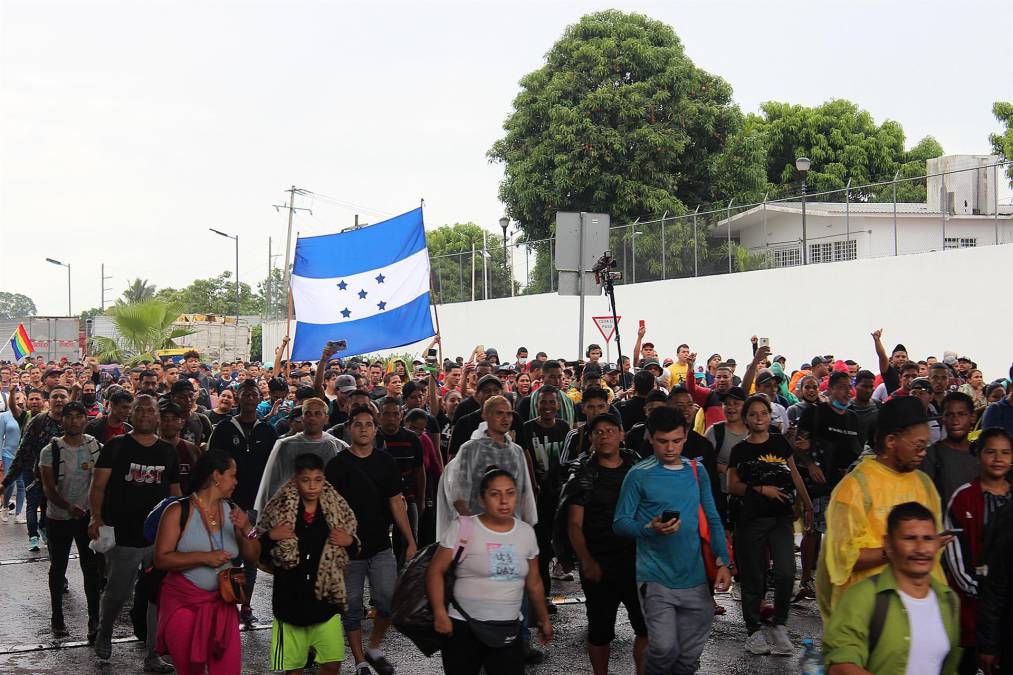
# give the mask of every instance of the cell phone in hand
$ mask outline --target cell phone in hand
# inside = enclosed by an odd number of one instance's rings
[[[645,320],[641,319],[640,321],[639,319],[639,328],[642,329],[645,327]]]
[[[345,351],[347,348],[347,340],[332,340],[327,343],[328,347],[336,351]]]
[[[768,347],[769,349],[770,343],[770,339],[766,337],[760,337],[758,340],[758,346],[761,347]]]
[[[666,523],[671,521],[680,519],[680,512],[672,510],[665,510],[661,515],[661,522]]]

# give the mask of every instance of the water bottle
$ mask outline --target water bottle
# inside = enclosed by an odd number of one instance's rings
[[[814,641],[810,638],[805,638],[802,643],[804,650],[799,663],[801,675],[823,675],[825,671],[823,661],[819,649],[815,646]]]

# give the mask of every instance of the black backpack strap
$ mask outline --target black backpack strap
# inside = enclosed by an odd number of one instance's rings
[[[715,439],[715,450],[716,454],[720,454],[723,444],[725,436],[725,426],[726,422],[720,421],[713,426]]]
[[[876,594],[874,608],[869,624],[868,651],[870,658],[876,648],[883,631],[885,624],[890,601],[891,591],[883,591]],[[875,575],[869,579],[872,579],[874,584],[880,575]]]
[[[59,469],[61,461],[62,448],[55,437],[51,442],[52,464],[54,475],[54,484],[59,484]]]

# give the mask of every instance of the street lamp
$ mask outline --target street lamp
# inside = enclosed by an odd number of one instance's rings
[[[68,276],[68,310],[67,317],[72,316],[71,307],[71,268],[70,264],[61,262],[51,258],[46,258],[46,261],[53,264],[66,267]]]
[[[795,165],[802,177],[802,261],[804,266],[808,262],[807,239],[806,210],[807,182],[807,174],[811,166],[811,160],[805,156],[797,158]]]
[[[209,228],[209,230],[221,236],[235,240],[235,253],[236,275],[235,283],[236,285],[236,327],[238,332],[240,309],[240,293],[239,270],[239,239],[238,235],[230,235],[228,234],[213,228]]]
[[[506,252],[506,228],[510,227],[510,218],[504,216],[499,219],[499,227],[503,228],[503,271],[506,272],[506,279],[510,284],[512,289],[514,286],[514,275],[511,274],[510,267],[510,261]]]

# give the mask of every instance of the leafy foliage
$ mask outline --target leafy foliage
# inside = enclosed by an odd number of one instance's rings
[[[807,156],[813,164],[806,178],[809,192],[843,190],[850,180],[854,186],[892,180],[898,171],[901,178],[924,175],[926,158],[942,155],[942,147],[929,136],[909,151],[904,150],[905,138],[901,124],[891,120],[876,124],[871,114],[849,100],[837,99],[812,107],[771,101],[762,104],[760,115],[749,114],[738,137],[730,141],[729,148],[741,147],[752,151],[747,153],[736,151],[731,154],[740,162],[748,162],[747,166],[739,167],[733,161],[730,168],[755,177],[755,161],[760,156],[755,144],[765,147],[765,167],[767,187],[777,195],[797,192],[800,186],[795,162],[798,157]],[[898,200],[924,201],[924,181],[904,183],[898,186]],[[893,188],[885,186],[878,190],[851,189],[852,200],[891,200]],[[825,201],[844,201],[844,192],[822,196],[818,198]]]
[[[432,282],[437,301],[441,303],[471,300],[473,284],[476,298],[484,297],[483,259],[482,252],[484,235],[489,257],[486,263],[490,278],[489,287],[489,298],[510,296],[512,279],[505,264],[507,255],[504,251],[501,238],[472,222],[444,225],[426,232],[427,245],[430,254]],[[474,276],[472,272],[472,249],[474,245]]]
[[[23,294],[0,291],[0,319],[12,319],[33,316],[37,315],[37,309],[33,300],[29,297]]]
[[[155,298],[156,291],[156,285],[149,285],[146,279],[135,278],[122,294],[122,298],[117,301],[118,304],[134,304],[144,302]]]
[[[236,313],[236,288],[231,271],[224,271],[216,277],[195,280],[184,289],[161,288],[155,295],[155,299],[179,305],[182,313],[197,313],[221,315],[230,315]],[[263,308],[263,300],[261,296],[252,292],[249,284],[240,283],[240,314],[260,314]]]
[[[177,305],[156,300],[151,300],[141,303],[116,305],[110,310],[121,339],[117,341],[107,337],[96,336],[91,339],[91,350],[102,363],[121,363],[127,365],[133,365],[143,360],[155,360],[155,350],[178,347],[173,340],[193,333],[190,329],[174,327],[173,323],[181,312],[181,308]]]
[[[489,150],[490,159],[504,163],[505,175],[499,191],[509,216],[518,221],[530,239],[543,239],[551,234],[556,211],[610,212],[613,222],[628,222],[643,214],[684,213],[685,205],[706,202],[715,197],[717,160],[728,137],[739,129],[742,115],[731,99],[732,88],[722,79],[697,68],[685,54],[677,36],[669,26],[641,15],[609,10],[587,15],[564,32],[547,54],[545,65],[524,77],[512,113],[504,124],[506,135]]]
[[[269,277],[257,283],[257,295],[261,300],[262,310],[267,318],[283,317],[287,315],[288,307],[288,289],[285,283],[284,269],[278,268],[273,268]],[[270,284],[270,294],[267,292]]]
[[[989,139],[994,153],[1006,160],[1013,160],[1013,103],[1005,101],[998,101],[993,104],[992,111],[997,120],[1003,125],[1004,129],[1001,133],[990,134]],[[1010,185],[1013,186],[1013,164],[1009,164],[1005,169]]]

